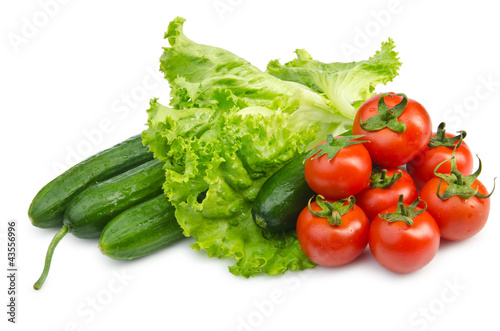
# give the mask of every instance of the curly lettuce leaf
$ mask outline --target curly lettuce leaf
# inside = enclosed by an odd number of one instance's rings
[[[296,50],[297,58],[283,65],[277,60],[270,61],[267,67],[267,72],[272,75],[283,80],[302,84],[327,97],[332,107],[341,114],[351,119],[355,118],[356,107],[372,96],[375,86],[379,84],[385,84],[393,80],[397,75],[401,64],[394,49],[394,41],[389,38],[388,42],[383,42],[380,50],[367,60],[356,62],[343,63],[339,62],[325,63],[313,59],[309,53],[302,49]]]
[[[300,270],[315,266],[301,251],[294,231],[270,237],[254,224],[251,214],[252,203],[265,180],[286,163],[304,151],[307,144],[317,136],[312,126],[308,131],[294,132],[287,128],[291,115],[261,107],[250,107],[240,110],[234,106],[229,109],[220,106],[215,109],[205,108],[175,109],[163,106],[154,99],[148,112],[149,128],[142,133],[144,140],[159,159],[165,162],[166,180],[163,189],[176,208],[176,217],[185,234],[196,239],[193,249],[202,249],[211,257],[233,257],[237,263],[229,268],[232,273],[246,277],[261,273],[278,274],[288,270]],[[219,91],[219,98],[226,101],[230,91]]]
[[[165,37],[169,41],[170,47],[165,47],[160,60],[160,68],[171,85],[171,106],[178,109],[196,107],[203,108],[216,106],[216,101],[211,97],[218,89],[225,89],[230,91],[234,102],[239,109],[251,106],[259,106],[275,110],[279,109],[285,112],[293,112],[303,103],[314,104],[320,107],[328,108],[328,100],[304,85],[282,80],[260,70],[244,59],[224,49],[196,43],[186,37],[183,31],[184,18],[178,17],[169,24]]]

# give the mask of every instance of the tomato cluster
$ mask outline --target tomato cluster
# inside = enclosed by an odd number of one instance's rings
[[[330,135],[313,149],[305,161],[305,180],[317,196],[300,214],[297,221],[297,237],[304,253],[317,264],[330,267],[344,265],[356,259],[368,246],[375,260],[388,270],[399,273],[413,272],[427,265],[437,253],[441,239],[458,241],[472,237],[484,227],[488,217],[490,205],[489,198],[494,189],[489,193],[477,178],[481,170],[481,160],[478,170],[472,174],[473,158],[470,150],[464,140],[466,133],[462,131],[456,136],[446,133],[442,122],[433,134],[430,116],[421,104],[401,94],[391,93],[374,95],[359,108],[354,121],[351,136],[334,137]]]

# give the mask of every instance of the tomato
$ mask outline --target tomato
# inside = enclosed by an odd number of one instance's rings
[[[412,178],[406,171],[398,168],[385,169],[385,172],[379,173],[374,172],[371,177],[371,181],[366,188],[356,195],[356,202],[363,210],[371,222],[378,214],[388,208],[397,204],[399,196],[403,195],[403,202],[410,204],[418,197],[418,191]],[[394,182],[391,182],[398,173],[401,177]]]
[[[336,215],[340,218],[336,220],[338,225],[332,225],[333,221],[315,214],[323,212],[331,215],[332,211],[325,210],[324,202],[320,201],[313,202],[301,212],[298,218],[296,230],[298,240],[302,250],[308,258],[319,265],[327,267],[332,267],[344,265],[354,260],[363,252],[367,245],[368,239],[369,221],[362,209],[354,204],[355,199],[352,197],[348,205],[342,200],[336,203],[342,205],[345,210]],[[327,200],[325,201],[333,204],[334,200]]]
[[[424,107],[416,101],[408,98],[403,94],[391,93],[385,94],[379,94],[367,100],[358,110],[355,117],[352,130],[354,135],[365,135],[369,143],[364,144],[370,155],[373,162],[383,167],[397,167],[407,163],[424,150],[431,136],[432,128],[430,116]]]
[[[430,213],[417,206],[419,198],[411,205],[403,204],[402,201],[396,206],[389,208],[374,218],[370,226],[369,233],[369,247],[372,254],[378,263],[388,270],[398,273],[409,273],[420,269],[428,264],[434,257],[438,250],[440,242],[440,234],[438,225]],[[402,209],[400,203],[406,208],[410,208],[410,214],[416,214],[409,217],[412,221],[412,225],[407,224],[405,221],[399,220],[389,221],[381,217],[389,217],[393,213],[399,214],[398,209]]]
[[[442,195],[450,184],[438,177],[434,177],[425,184],[420,193],[421,198],[427,203],[427,210],[434,218],[439,226],[442,238],[455,241],[463,240],[471,237],[477,234],[485,225],[488,218],[490,207],[490,199],[477,196],[473,196],[465,199],[457,195],[452,196],[447,199],[443,200],[436,195],[440,183],[439,194]],[[472,190],[477,190],[479,194],[486,196],[488,195],[487,189],[477,178],[471,185]]]
[[[406,165],[408,172],[413,178],[417,187],[421,188],[428,181],[435,176],[434,171],[437,166],[443,161],[451,159],[454,147],[461,141],[453,138],[460,137],[444,132],[444,123],[441,123],[437,132],[432,134],[431,145],[426,147],[423,152],[418,155]],[[471,175],[473,168],[473,156],[467,144],[463,140],[460,145],[455,151],[457,167],[459,171],[465,175]],[[442,164],[436,171],[440,173],[447,174],[451,174],[451,160]]]
[[[330,134],[325,141],[319,144],[312,152],[312,156],[308,157],[305,163],[305,179],[310,188],[316,193],[329,199],[336,200],[345,198],[351,195],[355,195],[365,188],[370,178],[372,166],[371,158],[368,152],[361,142],[355,140],[360,137],[349,136],[334,138]]]

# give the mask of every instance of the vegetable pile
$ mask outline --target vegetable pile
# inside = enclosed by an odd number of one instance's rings
[[[168,106],[153,98],[148,109],[148,127],[143,133],[83,161],[49,183],[35,196],[28,213],[34,226],[45,228],[61,227],[49,247],[43,273],[34,286],[38,290],[45,281],[56,245],[68,232],[80,238],[99,238],[100,252],[114,259],[133,259],[149,254],[187,236],[195,238],[194,250],[204,250],[209,257],[231,257],[236,263],[228,269],[233,274],[248,277],[258,274],[280,274],[288,270],[302,270],[317,265],[336,266],[348,263],[361,254],[369,242],[374,256],[382,265],[397,272],[408,272],[427,264],[439,245],[439,228],[419,220],[425,217],[444,229],[440,235],[455,240],[477,233],[487,219],[478,221],[473,230],[468,224],[457,230],[452,214],[458,206],[483,205],[486,218],[489,206],[488,194],[484,188],[476,189],[478,172],[470,176],[472,158],[463,160],[465,132],[454,138],[444,133],[444,123],[432,140],[430,118],[422,105],[402,94],[374,94],[375,86],[394,80],[401,64],[390,38],[369,60],[348,63],[315,61],[305,50],[296,50],[296,59],[284,64],[276,60],[270,61],[265,72],[227,50],[199,44],[186,37],[183,31],[184,19],[179,17],[171,21],[165,36],[169,43],[160,58],[160,68],[172,88]],[[436,232],[415,245],[404,244],[389,249],[381,232],[424,232],[432,228]],[[401,252],[401,246],[418,248],[426,244],[430,253],[409,258],[415,265],[391,268],[412,252]],[[429,216],[435,212],[442,216],[446,201],[453,201],[450,218]],[[420,199],[411,174],[422,189]],[[409,174],[400,168],[407,163]]]

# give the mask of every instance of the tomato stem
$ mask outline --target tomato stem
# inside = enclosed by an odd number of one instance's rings
[[[394,94],[384,93],[379,96],[378,103],[378,113],[364,121],[360,117],[360,126],[363,130],[368,131],[377,131],[382,129],[387,128],[398,133],[404,133],[406,130],[406,124],[398,120],[399,117],[405,109],[409,101],[406,95],[402,93],[396,94],[394,95],[402,97],[402,100],[396,105],[392,108],[390,110],[385,102],[385,97],[393,98]]]
[[[458,140],[458,148],[462,144],[463,140],[466,136],[466,131],[458,131],[459,135],[452,137],[447,137],[445,129],[445,122],[441,122],[438,127],[437,131],[436,136],[431,138],[428,144],[428,147],[432,148],[440,146],[444,146],[446,147],[453,148],[456,146],[454,145]]]
[[[418,197],[413,203],[406,207],[403,201],[403,195],[400,195],[398,199],[397,208],[395,212],[380,215],[378,216],[388,222],[392,222],[401,221],[405,223],[410,226],[414,224],[413,219],[417,216],[423,213],[427,208],[427,204],[422,200]],[[421,209],[416,209],[418,205],[421,201],[425,203],[425,208]]]
[[[362,143],[369,142],[366,140],[357,140],[365,135],[356,135],[342,136],[338,138],[333,137],[333,133],[329,133],[326,138],[326,142],[317,146],[305,157],[304,162],[309,158],[316,159],[323,155],[327,155],[329,160],[332,160],[339,151],[344,148],[350,146]]]
[[[403,175],[402,170],[398,169],[392,176],[387,176],[387,169],[381,169],[376,166],[372,166],[372,173],[371,178],[370,187],[375,188],[380,188],[385,189],[390,187],[394,185]]]
[[[488,195],[484,195],[478,192],[478,188],[475,189],[471,187],[482,171],[482,161],[477,155],[479,162],[478,169],[472,174],[468,176],[464,176],[457,168],[455,152],[459,145],[458,143],[453,150],[451,159],[444,160],[435,167],[434,174],[438,177],[442,179],[437,188],[436,194],[439,199],[446,200],[454,196],[457,196],[465,200],[477,196],[475,197],[486,199],[490,197],[494,191],[496,186],[496,177],[494,180],[494,186],[492,191]],[[436,172],[440,166],[449,161],[451,161],[451,174],[448,175]],[[441,185],[444,180],[448,185],[443,193],[440,193]]]
[[[309,200],[308,205],[309,211],[312,215],[317,217],[326,218],[330,225],[334,226],[338,226],[342,224],[342,216],[352,209],[355,204],[355,197],[351,196],[345,199],[338,200],[332,203],[332,202],[325,200],[323,196],[317,195],[315,200],[317,204],[321,209],[320,211],[316,211],[312,210],[311,205],[311,201],[313,197]]]

